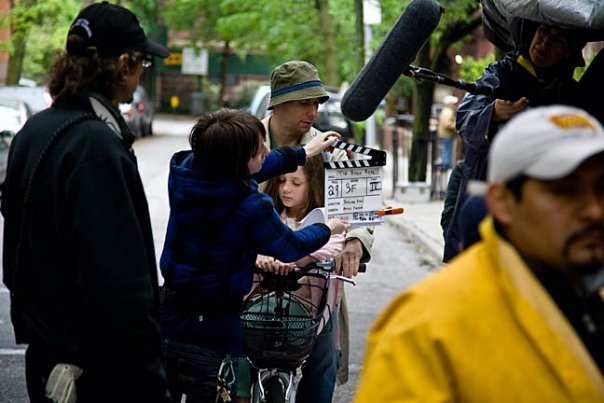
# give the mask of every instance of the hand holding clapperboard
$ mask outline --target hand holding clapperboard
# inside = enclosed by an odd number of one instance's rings
[[[349,221],[353,226],[379,225],[383,224],[385,215],[401,214],[404,210],[401,208],[383,207],[382,199],[383,168],[386,163],[386,153],[383,151],[345,142],[339,140],[334,143],[334,147],[360,154],[371,159],[366,159],[335,161],[325,162],[325,207],[312,210],[301,222],[302,227],[318,222],[325,222],[329,219],[336,218]]]

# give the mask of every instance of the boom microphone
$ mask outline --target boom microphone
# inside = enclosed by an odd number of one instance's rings
[[[441,7],[435,0],[412,0],[397,21],[368,62],[357,76],[343,97],[341,107],[343,114],[354,121],[362,121],[367,119],[376,109],[379,104],[396,81],[409,66],[435,29],[439,22],[441,13]]]

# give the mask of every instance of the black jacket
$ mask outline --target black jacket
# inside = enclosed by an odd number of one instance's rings
[[[116,401],[116,396],[130,396],[138,401],[164,401],[166,387],[160,359],[160,339],[158,325],[158,284],[155,254],[147,202],[131,145],[131,135],[118,111],[101,96],[94,95],[118,124],[115,130],[93,114],[90,98],[84,97],[76,101],[59,102],[30,119],[12,141],[0,212],[4,215],[3,280],[11,292],[11,314],[17,342],[31,344],[62,361],[76,364],[84,370],[81,381],[99,392],[95,400]],[[86,113],[94,115],[63,133],[49,148],[49,140],[61,125]],[[32,186],[29,207],[23,205],[26,189],[33,169],[45,148],[49,151],[39,164],[38,174]],[[28,211],[23,228],[24,211]]]
[[[456,121],[456,129],[466,145],[465,163],[453,214],[445,233],[445,247],[443,259],[446,263],[458,253],[458,246],[461,240],[459,232],[459,212],[467,198],[466,188],[469,180],[485,180],[488,155],[491,143],[498,130],[506,122],[493,122],[492,118],[494,102],[497,98],[515,101],[523,97],[528,97],[530,107],[557,104],[578,104],[578,88],[572,77],[573,66],[563,65],[549,71],[536,71],[536,76],[519,63],[520,51],[507,53],[504,58],[489,65],[482,76],[477,80],[478,84],[490,86],[496,90],[492,96],[466,94],[457,110]]]

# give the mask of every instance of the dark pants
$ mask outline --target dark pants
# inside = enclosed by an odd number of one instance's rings
[[[145,370],[141,370],[142,365],[134,365],[126,359],[115,362],[108,360],[98,360],[82,369],[83,373],[75,382],[75,387],[78,403],[103,403],[142,402],[151,403],[172,401],[167,394],[164,373],[158,356],[157,358],[149,361]],[[27,349],[25,357],[26,369],[26,381],[30,401],[34,403],[46,403],[51,401],[45,397],[46,383],[54,367],[59,363],[73,363],[72,360],[61,357],[41,344],[30,344]]]
[[[318,336],[311,353],[302,370],[302,377],[298,386],[296,397],[296,403],[328,403],[332,402],[333,394],[335,388],[339,357],[339,351],[335,349],[338,325],[338,313],[332,315],[329,321]]]
[[[165,341],[163,347],[164,363],[170,391],[175,402],[180,402],[182,395],[186,396],[186,403],[195,403],[216,402],[219,368],[225,356],[214,350],[186,343],[170,341]],[[237,388],[236,379],[231,386],[231,399],[235,396]],[[234,371],[237,372],[238,357],[232,358]]]
[[[51,371],[58,361],[49,356],[47,352],[37,346],[29,345],[26,351],[25,358],[26,381],[29,398],[32,403],[47,403],[52,401],[45,397],[45,385]]]

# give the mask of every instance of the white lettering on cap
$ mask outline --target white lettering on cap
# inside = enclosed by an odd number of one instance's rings
[[[89,38],[93,37],[92,36],[92,32],[90,28],[90,24],[89,20],[82,18],[78,18],[72,25],[71,29],[75,28],[76,27],[82,27],[87,33]]]

